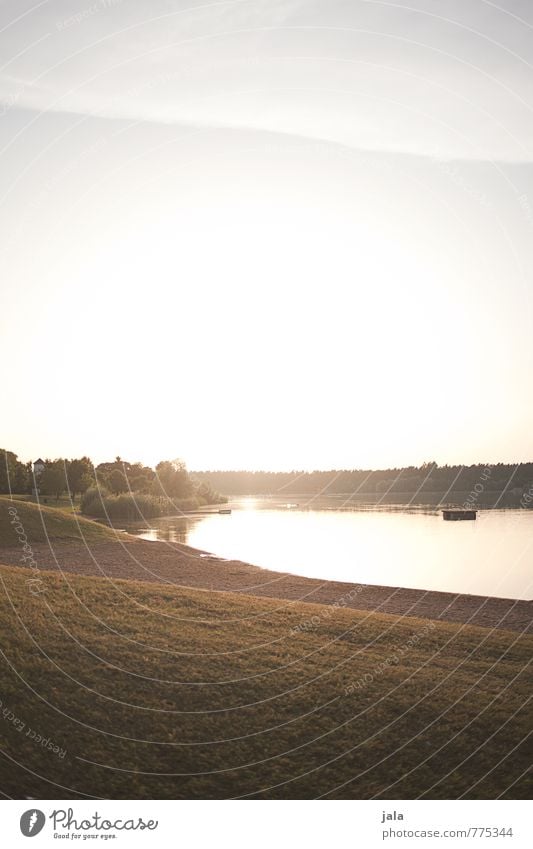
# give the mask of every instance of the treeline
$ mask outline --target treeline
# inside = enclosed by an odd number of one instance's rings
[[[21,494],[31,492],[32,482],[32,466],[31,462],[24,463],[19,461],[17,455],[13,452],[4,449],[0,449],[0,494],[8,494],[12,493]]]
[[[341,495],[360,500],[400,500],[404,497],[422,501],[426,498],[431,502],[443,498],[447,501],[460,500],[467,494],[475,492],[480,502],[486,499],[494,503],[502,493],[519,500],[526,493],[533,495],[533,463],[512,464],[476,464],[468,466],[440,466],[432,461],[417,467],[410,467],[379,470],[338,470],[303,472],[298,471],[286,472],[211,471],[194,473],[197,480],[209,480],[216,489],[227,495],[265,495],[282,497],[286,495]]]
[[[87,489],[81,500],[81,511],[87,515],[112,520],[136,521],[193,510],[210,504],[223,503],[228,499],[214,490],[208,480],[198,480],[189,474],[184,463],[180,460],[170,461],[162,461],[153,469],[138,463],[133,464],[123,461],[118,456],[114,463],[102,463],[94,470],[97,486]]]
[[[31,462],[25,463],[19,461],[16,453],[0,448],[0,494],[31,494],[37,492],[40,497],[58,499],[66,494],[73,498],[81,495],[81,511],[90,515],[105,516],[111,518],[134,519],[165,515],[177,510],[194,509],[199,506],[224,502],[225,497],[216,492],[206,478],[199,480],[190,474],[181,460],[161,461],[154,469],[139,463],[130,463],[117,456],[115,461],[102,463],[95,466],[89,457],[69,459],[64,458],[46,459],[42,470],[35,471]]]

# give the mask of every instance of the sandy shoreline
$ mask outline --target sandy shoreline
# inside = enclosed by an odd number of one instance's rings
[[[528,601],[371,585],[360,585],[336,581],[321,580],[272,571],[238,561],[226,561],[177,543],[157,542],[134,539],[126,542],[107,542],[92,544],[89,548],[82,543],[58,543],[52,550],[47,543],[33,544],[32,549],[40,570],[59,570],[81,575],[145,581],[218,591],[226,591],[279,599],[291,603],[296,601],[340,606],[365,611],[375,611],[402,616],[412,616],[524,632],[533,632],[533,601]],[[9,547],[0,551],[0,563],[22,566],[20,548]]]

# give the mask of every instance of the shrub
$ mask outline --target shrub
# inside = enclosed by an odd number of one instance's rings
[[[183,511],[195,510],[199,505],[201,500],[194,496],[178,499],[171,499],[138,493],[134,495],[127,493],[112,495],[106,490],[92,488],[85,493],[81,502],[81,513],[99,518],[134,522],[164,516],[178,514]]]
[[[80,506],[81,512],[88,515],[97,516],[106,515],[103,511],[102,502],[104,500],[109,496],[108,490],[104,487],[91,487],[86,490],[81,499]]]

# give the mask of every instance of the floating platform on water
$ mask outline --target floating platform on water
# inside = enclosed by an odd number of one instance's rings
[[[467,510],[455,508],[456,509],[444,509],[442,512],[443,519],[447,521],[476,520],[477,516],[477,510]]]

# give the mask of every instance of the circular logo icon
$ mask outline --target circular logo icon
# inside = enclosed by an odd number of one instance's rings
[[[32,837],[38,834],[42,829],[45,823],[46,818],[43,812],[37,809],[30,809],[23,813],[20,819],[20,828],[23,835],[28,837]]]

